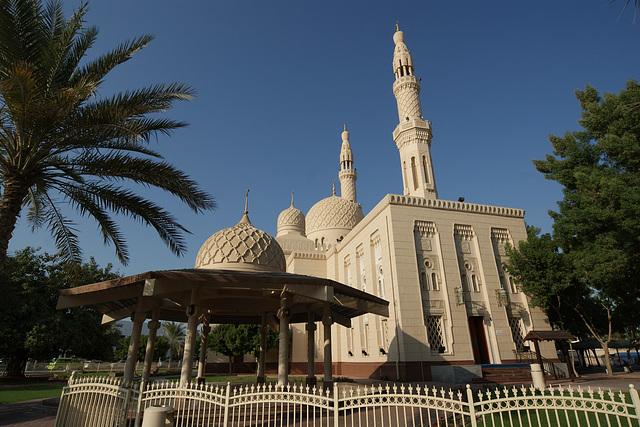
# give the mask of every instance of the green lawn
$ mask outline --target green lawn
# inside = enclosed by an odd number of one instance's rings
[[[56,382],[54,383],[50,383],[38,385],[26,385],[23,387],[6,387],[0,388],[0,404],[4,404],[30,400],[48,398],[60,396],[63,388],[67,384],[64,382]]]
[[[618,421],[617,417],[601,413],[587,412],[589,413],[581,412],[558,410],[556,411],[550,410],[548,414],[544,410],[532,411],[529,412],[529,418],[525,411],[521,411],[519,418],[518,411],[507,412],[500,414],[493,414],[493,416],[487,416],[477,421],[477,427],[564,427],[597,426],[609,426],[628,425],[626,419],[622,418]],[[636,427],[639,425],[637,421],[632,420],[629,425]],[[549,418],[549,423],[547,420],[547,414]],[[528,422],[530,417],[531,423]],[[559,423],[555,422],[559,419]]]

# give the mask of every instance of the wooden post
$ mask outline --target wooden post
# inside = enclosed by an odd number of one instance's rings
[[[263,313],[261,321],[260,334],[260,351],[258,363],[257,382],[259,384],[265,383],[266,377],[265,371],[267,346],[267,317],[266,313]]]
[[[149,330],[149,334],[147,342],[144,364],[143,366],[142,379],[144,382],[148,382],[150,375],[151,367],[153,359],[154,353],[154,347],[158,330],[161,325],[159,321],[158,322],[160,309],[158,306],[157,308],[153,310],[152,316],[152,320],[147,324]]]
[[[280,308],[278,311],[278,317],[280,321],[279,328],[279,346],[278,369],[278,386],[285,386],[288,382],[288,365],[289,359],[288,355],[289,343],[289,324],[290,310],[288,293],[284,292],[281,293],[280,304]]]
[[[322,320],[324,328],[324,372],[323,387],[326,389],[331,387],[333,383],[332,372],[332,359],[331,336],[331,328],[333,321],[332,322],[330,303],[325,302],[323,308],[323,318]]]
[[[308,314],[308,318],[306,327],[307,333],[307,340],[308,362],[306,384],[309,386],[316,386],[316,379],[314,371],[314,361],[315,347],[314,336],[316,328],[316,325],[314,321],[314,314],[312,310],[309,310]]]

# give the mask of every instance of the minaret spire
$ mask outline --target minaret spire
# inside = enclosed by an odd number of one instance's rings
[[[414,74],[413,61],[409,50],[404,42],[404,34],[396,24],[396,31],[393,38],[395,45],[393,60],[393,65],[395,80],[393,87],[394,95],[397,101],[399,124],[393,132],[393,138],[400,153],[404,190],[405,195],[427,198],[437,198],[437,193],[430,151],[432,134],[430,122],[423,120],[420,99],[420,80]]]
[[[342,139],[342,143],[340,155],[340,165],[339,178],[341,186],[341,197],[351,201],[357,204],[356,191],[356,187],[357,173],[354,167],[354,159],[349,140],[349,133],[346,129],[346,122],[344,125],[344,130],[341,135]]]
[[[244,214],[242,218],[238,224],[251,224],[251,223],[248,217],[248,201],[249,189],[246,189],[245,201]]]

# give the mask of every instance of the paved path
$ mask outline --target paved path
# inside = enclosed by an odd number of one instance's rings
[[[50,399],[41,399],[37,400],[0,405],[0,426],[25,427],[54,427],[55,423],[55,415],[51,415],[51,408],[43,405],[43,401]],[[575,386],[590,387],[594,389],[600,388],[604,389],[621,390],[628,390],[629,384],[633,384],[638,389],[640,389],[640,372],[634,372],[632,373],[617,373],[611,380],[602,374],[587,374],[577,379],[572,383],[564,381],[551,381],[551,385],[561,383],[565,385],[571,384]],[[433,382],[422,383],[430,388],[434,387],[439,388],[457,388],[461,384],[449,384]],[[366,380],[362,382],[368,384],[378,383],[380,381]]]

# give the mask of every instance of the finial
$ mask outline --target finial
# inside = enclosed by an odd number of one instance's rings
[[[396,31],[400,31],[399,28],[399,23],[398,25],[399,21],[396,21]]]
[[[333,196],[337,195],[336,194],[335,187],[335,179],[333,182],[333,189],[332,193],[333,191]]]
[[[244,213],[245,215],[248,214],[248,199],[249,189],[246,189],[245,206]]]
[[[346,122],[344,122],[344,125],[343,130],[346,131]]]
[[[291,191],[291,207],[295,206],[294,205],[294,191]]]

